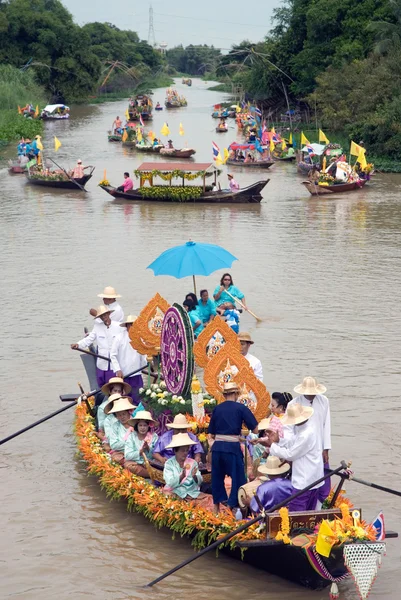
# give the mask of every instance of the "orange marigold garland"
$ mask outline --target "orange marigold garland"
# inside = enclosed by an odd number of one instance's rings
[[[278,541],[283,541],[284,544],[290,544],[291,541],[288,535],[290,531],[289,512],[286,507],[282,507],[279,511],[279,514],[281,518],[281,522],[280,529],[275,538]]]

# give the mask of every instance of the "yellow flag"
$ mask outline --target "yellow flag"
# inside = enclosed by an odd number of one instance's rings
[[[223,164],[223,161],[220,152],[215,159],[215,163],[218,167],[219,166]]]
[[[39,108],[37,104],[36,109],[34,115],[36,119],[39,115]]]
[[[170,135],[170,131],[168,127],[167,123],[164,123],[164,124],[161,130],[161,135],[166,136]]]
[[[366,149],[352,141],[351,140],[350,153],[350,154],[358,157],[361,151],[364,153],[366,152]]]
[[[272,137],[271,137],[269,145],[270,151],[271,152],[273,152],[275,149],[275,145],[273,141]]]
[[[124,132],[122,138],[122,142],[125,142],[128,138],[128,133],[126,128],[125,127]]]
[[[287,147],[284,138],[282,141],[281,148],[282,150],[286,150]]]
[[[275,134],[276,132],[275,133],[275,129],[273,126],[271,129],[271,133]]]
[[[54,143],[55,151],[57,152],[58,150],[61,146],[62,145],[59,139],[55,136],[54,139]]]
[[[140,142],[143,140],[142,132],[141,131],[139,127],[137,127],[137,141]]]
[[[20,106],[18,104],[18,113],[21,114],[22,114],[22,110]]]
[[[182,123],[180,123],[179,130],[179,134],[180,136],[184,136],[185,134]]]
[[[319,129],[319,142],[322,143],[329,144],[330,142],[327,137],[321,129]]]
[[[224,155],[223,164],[227,164],[226,163],[229,157],[229,152],[227,148],[224,148]]]
[[[42,162],[40,153],[39,153],[36,158],[37,164],[39,167],[42,163]]]
[[[358,161],[362,170],[366,169],[367,163],[365,155],[365,149],[361,148],[361,150],[356,161],[357,163]]]
[[[291,145],[293,144],[293,140],[292,131],[289,136],[288,144],[289,143]]]
[[[328,521],[327,520],[323,520],[320,525],[317,538],[316,545],[316,551],[321,555],[325,557],[330,557],[331,549],[337,539]]]
[[[326,169],[327,161],[326,156],[324,156],[322,164],[322,170],[324,173]]]
[[[125,114],[126,120],[129,121],[130,117],[128,109],[126,109]]]
[[[301,142],[300,140],[301,146],[309,145],[310,143],[309,141],[304,134],[302,130],[301,135]]]
[[[43,151],[43,144],[42,146],[40,135],[37,140],[37,143],[36,144],[38,149],[42,151]]]
[[[235,109],[236,111],[236,113],[240,113],[241,111],[241,110],[240,106],[237,105]]]

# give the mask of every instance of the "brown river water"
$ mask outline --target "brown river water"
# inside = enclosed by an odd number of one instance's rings
[[[291,390],[307,374],[314,375],[327,386],[332,412],[333,448],[330,463],[336,467],[341,459],[350,460],[357,477],[397,489],[401,489],[400,394],[400,349],[399,307],[401,242],[400,175],[378,175],[361,191],[335,197],[312,197],[302,187],[294,165],[277,164],[266,173],[271,179],[260,205],[219,206],[116,202],[97,186],[106,168],[109,181],[120,186],[125,170],[132,171],[145,158],[107,141],[107,132],[117,114],[124,115],[126,101],[108,104],[73,108],[71,122],[46,124],[43,144],[62,166],[72,166],[78,157],[97,168],[86,193],[42,189],[25,184],[24,176],[9,176],[5,160],[15,152],[3,153],[0,171],[1,190],[0,255],[4,307],[0,380],[0,439],[62,406],[58,394],[78,392],[77,381],[87,384],[78,354],[68,348],[91,323],[87,310],[98,302],[96,294],[111,284],[121,293],[125,313],[137,313],[157,290],[170,302],[182,301],[192,281],[155,276],[145,267],[166,248],[192,240],[221,244],[240,259],[231,268],[235,283],[245,292],[249,307],[265,320],[258,325],[248,314],[242,317],[242,329],[249,330],[255,341],[254,352],[262,361],[269,391]],[[219,600],[224,594],[235,600],[250,598],[307,600],[328,598],[328,590],[314,593],[222,556],[207,555],[150,590],[140,587],[192,554],[189,540],[172,540],[170,531],[158,531],[142,516],[128,513],[122,503],[109,502],[94,478],[87,477],[84,463],[76,456],[72,411],[68,411],[0,447],[2,528],[0,541],[1,599],[48,600],[74,598]],[[208,91],[205,83],[196,79],[192,88],[176,85],[188,99],[188,108],[156,114],[152,126],[157,134],[167,119],[175,146],[180,147],[179,122],[186,132],[180,143],[196,146],[198,161],[211,161],[213,139],[222,149],[237,137],[234,127],[221,136],[214,133],[215,121],[210,118],[212,105],[222,99],[222,94]],[[368,521],[383,509],[387,528],[401,531],[401,499],[351,482],[345,488]],[[387,553],[370,598],[399,598],[400,541],[388,540]],[[263,177],[262,173],[235,170],[241,187]],[[212,292],[222,272],[196,280]],[[347,600],[358,598],[352,583],[339,584]],[[63,143],[56,156],[53,151],[53,135]],[[154,99],[164,102],[164,90],[155,90]],[[223,187],[228,185],[224,166]]]

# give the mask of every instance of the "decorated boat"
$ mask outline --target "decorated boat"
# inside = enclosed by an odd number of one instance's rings
[[[75,190],[82,190],[91,178],[96,167],[90,167],[90,172],[81,178],[75,178],[68,176],[66,172],[61,170],[56,172],[47,172],[32,170],[26,171],[27,181],[28,182],[33,185],[62,189]]]
[[[366,598],[375,580],[386,550],[385,537],[397,537],[397,533],[380,531],[363,520],[360,507],[355,509],[343,490],[343,481],[350,476],[346,464],[334,470],[340,478],[326,500],[321,510],[290,514],[285,506],[275,513],[261,514],[257,522],[237,521],[230,510],[222,510],[218,516],[203,505],[165,494],[159,485],[164,483],[163,475],[146,459],[147,478],[136,476],[113,461],[112,455],[107,454],[96,434],[94,418],[89,414],[87,405],[83,403],[76,408],[76,432],[79,451],[87,463],[89,473],[96,476],[109,497],[127,502],[128,509],[142,514],[157,526],[169,528],[175,533],[192,538],[192,543],[199,551],[220,538],[225,553],[253,566],[311,589],[319,590],[331,585],[330,598],[339,598],[337,585],[352,575],[361,598]],[[157,422],[158,431],[163,432],[175,414],[184,413],[200,439],[207,445],[208,416],[216,404],[224,401],[223,386],[228,381],[235,381],[243,393],[244,402],[259,420],[269,412],[270,396],[264,384],[258,380],[241,352],[238,338],[223,320],[218,317],[208,324],[195,342],[187,313],[177,304],[171,306],[157,293],[141,312],[129,333],[131,345],[150,360],[157,356],[158,371],[157,382],[151,384],[149,363],[147,380],[140,392],[142,401]],[[204,369],[204,380],[207,393],[203,392],[199,381],[193,377],[195,363]],[[228,533],[235,536],[228,540]]]
[[[216,133],[224,133],[228,131],[228,127],[226,123],[220,123],[216,128]]]
[[[334,183],[330,185],[325,185],[322,183],[302,182],[311,195],[321,195],[328,194],[345,193],[358,190],[364,187],[367,182],[367,179],[361,179],[352,182],[344,183]]]
[[[109,132],[108,130],[108,141],[110,142],[114,142],[121,143],[122,141],[123,134],[114,133],[110,130]]]
[[[137,143],[136,145],[136,149],[140,152],[145,153],[156,154],[160,153],[160,150],[165,147],[164,146],[163,144],[157,144],[157,145],[142,143]]]
[[[47,105],[42,111],[39,117],[44,120],[65,120],[70,118],[70,108],[63,104],[55,104],[51,105]]]
[[[257,160],[249,162],[245,162],[244,160],[227,159],[226,164],[233,166],[238,166],[246,168],[258,168],[267,169],[271,167],[274,163],[274,161],[264,160]]]
[[[128,107],[128,122],[135,122],[140,120],[140,117],[144,121],[152,120],[152,114],[153,104],[150,96],[143,94],[134,97],[130,99]]]
[[[180,96],[176,90],[172,88],[167,88],[166,94],[165,105],[167,109],[179,108],[182,107],[187,106],[187,102],[184,96]]]
[[[161,155],[162,155],[166,158],[189,158],[195,154],[197,150],[190,148],[185,148],[181,149],[169,148],[162,147],[159,151]]]
[[[192,86],[192,79],[190,78],[183,78],[182,81],[183,84],[189,86],[189,87]]]
[[[234,192],[227,190],[213,191],[212,185],[206,182],[211,177],[216,184],[218,170],[210,163],[194,163],[189,166],[183,163],[175,164],[172,170],[170,164],[150,162],[142,164],[134,173],[140,181],[139,188],[125,192],[120,191],[108,182],[103,181],[98,185],[113,197],[132,201],[171,202],[231,203],[260,203],[262,198],[261,192],[270,180],[260,181]],[[171,184],[173,180],[177,179],[181,181],[182,185],[155,185],[154,181],[157,177]],[[198,178],[202,178],[202,185],[186,185],[190,182]],[[147,181],[150,186],[145,186]]]

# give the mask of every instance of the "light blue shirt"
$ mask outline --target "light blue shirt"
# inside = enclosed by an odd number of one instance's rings
[[[227,302],[234,303],[233,299],[227,294],[225,289],[221,294],[218,300],[215,300],[216,306],[219,306]],[[244,299],[244,294],[236,286],[232,285],[226,290],[232,295],[240,300]],[[219,284],[214,291],[213,296],[216,296],[219,292],[221,287]]]
[[[188,495],[192,498],[197,498],[200,492],[200,486],[203,480],[196,462],[191,466],[191,470],[195,464],[196,466],[196,472],[194,478],[192,475],[190,470],[184,482],[180,482],[179,479],[183,471],[175,457],[174,457],[167,460],[164,466],[163,476],[166,484],[168,487],[172,488],[172,492],[184,499]]]
[[[203,304],[201,298],[198,302],[197,311],[203,324],[207,324],[212,316],[216,316],[216,305],[214,301],[209,298],[206,304]]]
[[[142,455],[139,453],[145,440],[140,440],[136,431],[133,431],[125,442],[124,456],[126,460],[134,461],[138,464],[143,464],[144,462]],[[157,433],[153,433],[150,443],[148,443],[149,447],[149,450],[145,452],[146,455],[149,461],[153,458],[153,451],[158,439]]]
[[[198,311],[197,307],[196,309],[188,312],[188,315],[190,319],[192,327],[193,327],[195,337],[197,337],[204,329],[201,316],[198,312]],[[195,329],[195,326],[198,321],[200,321],[200,323]]]

